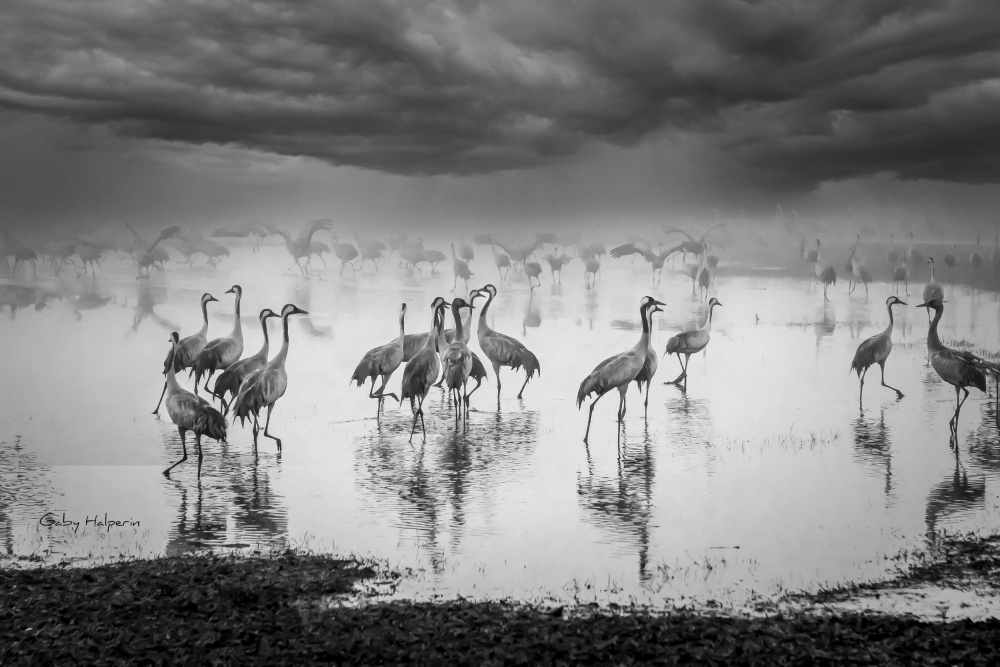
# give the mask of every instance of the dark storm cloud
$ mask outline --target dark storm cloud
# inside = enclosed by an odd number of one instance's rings
[[[247,2],[231,1],[5,0],[0,5],[0,105],[108,126],[123,135],[191,143],[233,144],[282,155],[296,155],[401,174],[478,173],[542,165],[573,154],[594,140],[629,146],[662,132],[686,134],[720,157],[731,176],[765,189],[803,190],[824,181],[888,172],[901,176],[971,182],[1000,181],[1000,6],[991,1],[910,3],[885,0],[811,2],[620,2],[597,0],[566,3],[495,2]]]

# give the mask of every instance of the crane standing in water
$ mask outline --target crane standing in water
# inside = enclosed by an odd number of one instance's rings
[[[229,336],[216,339],[207,343],[197,357],[194,364],[195,388],[196,393],[202,375],[207,374],[204,387],[205,391],[209,391],[207,384],[217,370],[223,370],[240,359],[243,351],[243,339],[240,307],[242,294],[242,288],[238,285],[234,285],[225,292],[235,294],[235,313],[233,330]]]
[[[889,317],[889,323],[886,329],[879,333],[868,338],[859,345],[850,368],[857,373],[860,381],[859,405],[863,396],[863,389],[865,376],[869,367],[877,363],[880,367],[882,376],[881,385],[895,391],[898,399],[904,398],[903,392],[885,383],[884,378],[884,366],[887,358],[891,352],[892,346],[891,336],[894,324],[892,306],[899,304],[904,306],[907,304],[895,296],[889,296],[886,301],[886,305]]]
[[[441,353],[442,375],[450,394],[454,396],[456,413],[456,422],[463,414],[467,422],[469,403],[467,385],[473,366],[473,358],[471,350],[463,339],[464,337],[461,309],[474,307],[460,298],[456,298],[451,305],[453,314],[456,324],[456,330],[453,342],[447,345]]]
[[[592,401],[589,410],[587,427],[584,438],[584,444],[588,441],[594,407],[601,397],[615,388],[620,392],[618,415],[618,423],[622,422],[626,412],[626,395],[628,387],[646,367],[649,344],[652,314],[661,311],[659,307],[660,303],[648,295],[640,301],[640,315],[642,323],[642,332],[638,341],[632,348],[602,361],[594,369],[581,383],[577,396],[578,409],[582,406],[582,402],[591,394],[596,394],[596,398]]]
[[[267,327],[267,318],[278,317],[277,313],[268,308],[264,308],[259,315],[259,320],[263,334],[263,345],[256,354],[235,362],[229,366],[220,374],[211,390],[211,394],[219,399],[223,406],[223,413],[228,412],[228,406],[226,400],[226,393],[235,398],[244,379],[252,373],[262,368],[267,361],[269,350],[269,339]]]
[[[384,394],[384,391],[391,376],[403,361],[405,333],[405,316],[408,306],[404,303],[400,307],[399,322],[399,335],[397,339],[387,344],[379,346],[368,351],[357,366],[350,380],[361,387],[367,379],[371,379],[371,387],[369,398],[377,398],[378,402],[376,418],[379,418],[385,397],[389,396],[397,400],[395,393]],[[383,382],[376,393],[375,389],[376,377],[381,377]]]
[[[676,379],[663,384],[672,384],[686,391],[687,371],[690,356],[704,349],[710,341],[711,330],[714,307],[723,305],[713,296],[708,303],[709,311],[705,322],[702,327],[675,335],[668,340],[664,354],[676,354],[682,371]],[[684,359],[680,360],[683,353]]]
[[[269,224],[267,231],[282,236],[287,250],[294,260],[294,266],[298,267],[303,277],[308,276],[300,260],[304,259],[309,260],[311,253],[310,245],[314,234],[320,230],[330,230],[332,226],[332,221],[323,219],[310,221],[309,226],[302,230],[294,240],[288,232]]]
[[[981,366],[981,360],[970,352],[961,352],[947,347],[940,341],[937,328],[943,312],[943,302],[933,298],[930,302],[923,303],[916,306],[935,310],[935,314],[928,330],[927,345],[932,367],[943,380],[955,388],[957,405],[953,416],[949,422],[951,433],[951,444],[957,447],[957,430],[961,407],[969,393],[967,387],[974,386],[982,391],[986,391],[986,378]],[[965,392],[960,401],[959,391]]]
[[[474,290],[471,296],[473,301],[477,295],[487,295],[488,298],[480,313],[478,327],[478,339],[480,347],[492,364],[497,380],[497,408],[500,409],[500,399],[501,383],[499,373],[501,366],[506,366],[515,371],[523,367],[526,373],[526,378],[516,398],[522,398],[524,388],[537,371],[540,375],[540,367],[537,357],[520,342],[511,337],[491,329],[486,320],[486,314],[497,293],[496,288],[490,283],[482,288]]]
[[[447,302],[442,299],[436,299],[432,304],[432,327],[425,340],[424,346],[408,361],[404,371],[400,396],[400,402],[409,397],[413,418],[409,442],[411,442],[419,416],[424,440],[426,442],[426,432],[422,404],[441,371],[441,363],[439,355],[438,334],[443,325],[444,309]]]
[[[207,304],[212,301],[219,301],[207,291],[201,298],[201,307],[203,318],[203,326],[198,332],[182,339],[177,346],[172,347],[164,362],[164,376],[172,368],[175,372],[188,368],[193,368],[196,359],[207,343],[207,333],[208,325]],[[161,396],[152,414],[158,414],[160,406],[168,387],[168,382],[165,380]]]
[[[293,304],[286,304],[281,311],[283,338],[283,343],[277,355],[260,369],[247,377],[241,385],[238,393],[231,406],[234,418],[240,418],[242,425],[251,415],[254,420],[254,446],[256,450],[259,411],[266,406],[267,412],[264,435],[276,441],[277,449],[280,454],[282,444],[281,439],[269,433],[268,429],[272,411],[276,401],[283,396],[287,388],[287,373],[285,366],[289,343],[289,335],[288,318],[293,314],[309,314]]]
[[[225,441],[227,436],[225,420],[221,413],[210,405],[207,401],[180,387],[177,381],[173,365],[168,365],[167,375],[166,408],[171,421],[176,425],[181,439],[183,454],[182,459],[164,470],[163,474],[168,477],[171,470],[187,460],[186,441],[186,434],[188,430],[194,433],[198,454],[198,476],[200,477],[203,455],[201,445],[201,437],[205,435],[218,441]],[[179,348],[179,335],[173,331],[170,336],[172,346],[173,356],[177,356]]]
[[[935,272],[934,257],[929,257],[927,261],[930,266],[930,280],[923,290],[923,303],[929,303],[932,299],[937,299],[943,303],[944,301],[944,294],[942,286],[935,281]],[[928,323],[930,323],[931,317],[929,309],[927,312],[928,318]]]
[[[820,240],[816,239],[816,253],[814,261],[814,271],[815,275],[823,284],[824,296],[824,300],[828,302],[828,288],[831,284],[835,285],[837,278],[835,270],[832,265],[824,265],[820,249]]]

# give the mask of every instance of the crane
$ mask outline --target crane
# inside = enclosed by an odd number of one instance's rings
[[[219,301],[214,296],[206,292],[201,296],[201,307],[203,318],[202,328],[196,333],[181,339],[178,346],[172,346],[163,364],[165,376],[172,367],[174,371],[179,371],[185,368],[193,368],[196,359],[207,343],[208,318],[207,311],[208,302]],[[165,380],[163,389],[153,414],[158,414],[159,408],[167,390],[168,382]]]
[[[536,286],[540,287],[540,276],[542,272],[542,268],[541,264],[535,261],[526,261],[524,265],[524,273],[528,276],[530,289],[534,289],[535,286],[532,280],[537,281],[538,285]]]
[[[232,364],[238,361],[243,351],[243,339],[240,309],[242,294],[242,289],[238,284],[232,286],[226,293],[232,293],[235,297],[235,304],[234,327],[229,336],[215,339],[207,343],[197,357],[194,364],[195,387],[196,393],[202,374],[207,374],[204,389],[209,392],[207,384],[217,370],[223,370]]]
[[[683,381],[683,390],[686,391],[687,371],[690,356],[705,349],[710,339],[714,307],[723,305],[713,296],[708,303],[708,314],[705,322],[700,328],[683,332],[672,337],[668,340],[664,354],[676,354],[682,371],[675,380],[663,383],[680,387]],[[681,354],[685,355],[682,362]]]
[[[369,377],[372,383],[369,398],[377,398],[378,402],[376,418],[380,416],[384,399],[387,395],[398,400],[397,396],[393,393],[385,394],[384,391],[391,376],[403,361],[404,351],[406,303],[402,303],[399,316],[399,335],[396,340],[369,350],[362,358],[354,371],[351,380],[361,387]],[[375,390],[375,382],[377,377],[382,377],[382,383],[377,392]]]
[[[851,270],[852,279],[849,283],[849,294],[853,293],[858,283],[863,283],[866,290],[866,298],[868,295],[868,285],[872,280],[873,277],[871,271],[863,261],[857,256],[857,245],[851,247],[851,253],[849,263]]]
[[[443,314],[446,303],[444,299],[438,298],[432,304],[432,327],[425,340],[424,346],[412,357],[405,367],[400,396],[400,402],[409,397],[413,418],[410,436],[411,443],[418,416],[420,420],[424,441],[426,441],[426,432],[422,404],[441,371],[438,343],[438,333],[443,324]]]
[[[442,375],[450,393],[454,396],[456,412],[456,422],[463,413],[467,423],[468,411],[468,401],[467,384],[472,371],[473,363],[472,352],[463,339],[464,335],[461,316],[461,309],[466,308],[470,309],[474,307],[460,298],[455,298],[451,305],[452,311],[456,324],[456,331],[453,342],[446,346],[441,353]]]
[[[187,460],[186,441],[186,434],[189,430],[194,433],[198,454],[198,474],[200,478],[203,455],[201,445],[201,437],[205,435],[216,440],[225,442],[227,435],[225,419],[219,411],[214,408],[205,400],[180,387],[177,381],[173,364],[167,368],[166,410],[171,420],[177,427],[181,439],[183,455],[182,459],[162,472],[168,478],[171,470]],[[177,358],[180,354],[178,332],[172,332],[170,336],[172,352],[171,356]]]
[[[617,422],[622,423],[626,410],[626,395],[629,384],[634,381],[646,366],[650,335],[650,323],[652,314],[661,311],[658,305],[664,305],[649,296],[644,296],[640,302],[640,315],[642,323],[642,333],[637,343],[630,349],[602,361],[594,369],[581,383],[577,396],[578,409],[582,406],[582,402],[591,394],[597,394],[590,406],[587,427],[584,438],[584,443],[588,441],[594,407],[601,397],[613,389],[618,389],[620,396]]]
[[[307,227],[303,229],[294,240],[288,232],[269,224],[267,230],[283,237],[287,250],[294,260],[294,265],[298,267],[304,278],[307,274],[300,261],[302,259],[309,260],[311,252],[310,246],[313,235],[320,230],[331,230],[332,222],[326,219],[318,219],[310,222]]]
[[[269,351],[269,339],[267,325],[267,319],[279,316],[269,308],[265,308],[260,311],[259,318],[263,334],[263,344],[256,354],[235,362],[229,366],[219,375],[210,393],[219,399],[223,406],[223,413],[228,412],[228,406],[225,398],[227,393],[232,397],[236,396],[242,382],[247,376],[263,367],[266,362]]]
[[[820,248],[820,240],[816,238],[816,253],[814,261],[814,272],[817,278],[823,283],[824,288],[824,300],[829,301],[827,293],[829,285],[836,284],[837,277],[835,270],[832,266],[824,266]]]
[[[568,255],[564,252],[557,256],[550,254],[545,255],[544,258],[549,264],[553,279],[553,284],[555,284],[555,274],[559,272],[559,282],[561,285],[561,271],[563,266],[573,259],[573,256]]]
[[[355,239],[357,243],[357,247],[362,260],[359,268],[363,269],[365,261],[371,261],[376,271],[378,271],[378,260],[382,259],[382,251],[386,249],[386,244],[379,240],[360,237],[358,230],[354,228]]]
[[[357,270],[353,262],[359,255],[358,249],[353,244],[341,242],[335,234],[332,238],[333,246],[333,251],[342,264],[338,275],[343,275],[344,270],[347,265],[351,265],[352,272]]]
[[[493,234],[477,234],[474,238],[475,243],[481,245],[490,244],[495,264],[500,275],[501,281],[507,280],[506,279],[511,267],[511,257],[507,250],[501,245],[502,252],[497,253],[497,246],[499,243]]]
[[[287,374],[285,366],[289,343],[289,333],[288,320],[291,315],[309,313],[292,304],[286,304],[280,314],[282,320],[283,342],[278,354],[260,369],[245,378],[231,406],[234,418],[240,418],[242,426],[246,419],[252,416],[254,420],[254,446],[256,450],[258,427],[257,421],[260,409],[267,407],[267,413],[264,431],[264,435],[275,440],[279,454],[282,446],[281,439],[269,433],[268,428],[274,405],[284,394],[287,388]]]
[[[654,287],[658,286],[662,275],[662,270],[666,259],[673,249],[664,251],[661,243],[657,252],[653,252],[647,243],[638,243],[634,242],[620,245],[611,249],[610,254],[612,258],[619,258],[628,255],[641,255],[651,265],[654,282]]]
[[[886,305],[889,317],[889,323],[886,329],[879,333],[868,338],[859,345],[850,368],[857,373],[860,381],[859,404],[862,400],[864,381],[867,371],[872,365],[877,363],[880,367],[882,376],[881,385],[895,391],[898,399],[904,398],[903,392],[885,383],[884,378],[884,365],[892,349],[891,335],[894,323],[892,307],[898,304],[906,306],[907,304],[894,295],[887,298]]]
[[[977,230],[977,239],[975,248],[970,253],[969,259],[971,268],[972,268],[974,278],[977,277],[983,263],[983,257],[979,250],[981,243],[981,235],[979,230]]]
[[[924,303],[927,303],[934,299],[944,302],[944,294],[942,286],[935,281],[935,272],[934,257],[929,257],[927,261],[930,266],[930,281],[925,287],[922,294]],[[931,319],[930,310],[927,310],[928,320],[929,324]]]
[[[956,410],[949,424],[951,431],[953,445],[957,445],[957,430],[960,410],[969,393],[967,387],[974,386],[982,391],[986,391],[986,379],[981,360],[969,351],[962,352],[946,347],[940,340],[937,329],[944,310],[943,302],[933,298],[930,302],[923,303],[916,306],[935,310],[935,315],[929,326],[927,346],[931,364],[941,379],[955,387],[956,397]],[[965,393],[959,401],[960,390]]]
[[[490,283],[470,294],[473,301],[477,295],[481,296],[485,294],[488,298],[480,313],[478,325],[478,339],[480,347],[492,364],[497,380],[497,406],[499,411],[501,384],[499,373],[501,366],[506,366],[515,371],[523,367],[526,373],[526,378],[516,398],[522,398],[524,388],[537,371],[540,375],[540,367],[537,357],[520,342],[511,337],[491,329],[486,321],[486,314],[496,295],[496,288]]]
[[[453,291],[457,288],[457,280],[461,278],[467,284],[472,275],[473,275],[466,260],[457,256],[454,242],[451,245],[451,250],[453,262],[453,270],[454,274]]]

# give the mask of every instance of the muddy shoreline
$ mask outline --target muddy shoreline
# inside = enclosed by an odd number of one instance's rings
[[[868,664],[995,664],[1000,643],[1000,614],[992,612],[1000,591],[1000,537],[963,536],[939,539],[928,560],[890,581],[790,597],[770,607],[743,614],[723,614],[708,610],[664,610],[582,607],[538,607],[506,601],[474,602],[459,600],[436,603],[388,602],[358,594],[357,584],[383,576],[372,564],[320,555],[286,553],[264,557],[192,556],[138,560],[89,568],[19,567],[15,564],[0,570],[0,664],[163,664],[194,661],[198,664],[420,663],[487,664],[724,662],[728,664],[799,662],[854,662]],[[933,621],[908,612],[900,600],[943,592],[971,593],[984,604],[974,618],[946,612]],[[870,601],[896,601],[879,610]]]

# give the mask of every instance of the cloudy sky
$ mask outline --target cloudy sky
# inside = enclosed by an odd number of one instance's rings
[[[993,226],[1000,214],[1000,5],[993,0],[912,3],[893,0],[630,1],[318,0],[1,0],[0,16],[0,223],[215,223],[267,217],[290,222],[318,216],[390,226],[442,223],[469,225],[628,221],[651,223],[678,216],[773,216],[778,205],[810,215]]]

